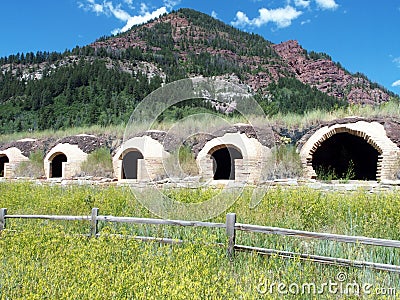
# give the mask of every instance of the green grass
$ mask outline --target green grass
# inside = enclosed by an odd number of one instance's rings
[[[183,178],[189,176],[195,176],[199,175],[199,171],[197,163],[193,153],[190,148],[191,147],[181,145],[178,150],[173,151],[169,157],[165,159],[165,166],[169,176],[172,177],[176,177]]]
[[[103,134],[108,135],[114,135],[120,137],[122,137],[125,130],[125,126],[123,123],[122,125],[102,126],[98,125],[94,125],[89,127],[74,127],[63,130],[53,131],[55,130],[49,130],[26,132],[16,132],[16,133],[0,135],[0,143],[5,143],[25,138],[33,138],[37,139],[52,138],[62,138],[75,135],[82,134],[88,134],[99,135]]]
[[[301,114],[296,114],[292,113],[286,114],[278,114],[268,118],[250,117],[252,124],[261,127],[268,123],[287,128],[295,128],[304,129],[323,121],[330,121],[337,119],[351,116],[370,117],[392,117],[397,118],[400,114],[400,103],[395,99],[377,106],[350,105],[346,108],[342,108],[331,111],[315,110]],[[184,137],[197,132],[213,132],[222,127],[226,127],[228,123],[221,118],[210,115],[200,115],[196,117],[192,117],[177,121],[170,121],[151,124],[153,126],[137,124],[133,130],[135,132],[151,129],[163,130],[167,130],[179,123],[179,134]],[[106,127],[95,125],[88,127],[75,127],[60,131],[48,130],[44,131],[22,132],[4,135],[0,135],[0,143],[4,143],[24,138],[43,138],[50,137],[59,138],[83,133],[87,134],[102,135],[100,134],[111,135],[122,138],[126,128],[126,124],[112,125]],[[246,118],[238,116],[228,117],[225,119],[231,124],[249,122]]]
[[[346,108],[341,108],[331,111],[315,110],[301,114],[295,114],[291,113],[287,114],[277,114],[270,118],[270,122],[288,128],[298,128],[303,129],[319,123],[322,121],[330,121],[347,117],[359,116],[360,117],[389,117],[398,118],[400,114],[400,102],[394,99],[390,101],[377,106],[365,105],[350,105]]]
[[[317,175],[317,179],[321,180],[326,181],[338,180],[346,184],[349,180],[353,180],[355,177],[354,164],[352,160],[350,160],[347,169],[344,173],[340,174],[333,168],[330,166],[326,168],[322,166],[318,167],[316,171]]]
[[[32,152],[29,157],[29,161],[24,161],[20,163],[17,167],[15,171],[15,175],[18,177],[40,178],[45,176],[44,169],[44,155],[42,151],[38,150],[39,151]]]
[[[299,153],[297,153],[295,145],[289,144],[282,144],[272,149],[272,155],[266,162],[265,172],[263,172],[263,179],[267,180],[271,180],[279,178],[298,178],[302,177],[303,173],[303,169]]]
[[[105,148],[99,148],[94,151],[88,155],[87,160],[82,163],[81,170],[82,173],[89,176],[100,177],[104,177],[113,178],[113,172],[112,157],[109,149]]]
[[[375,287],[400,288],[397,274],[366,269],[335,267],[304,261],[274,257],[264,257],[249,253],[237,253],[233,262],[227,258],[224,247],[217,247],[216,243],[227,243],[224,230],[165,226],[100,223],[99,229],[102,236],[97,239],[90,239],[77,234],[89,234],[90,225],[86,222],[66,222],[7,219],[7,229],[0,234],[0,299],[37,299],[48,298],[117,299],[126,298],[149,299],[231,299],[277,299],[280,295],[277,291],[261,295],[256,289],[264,283],[303,283],[312,282],[318,285],[335,280],[339,271],[346,272],[347,282],[370,283]],[[252,189],[246,189],[233,206],[211,221],[225,222],[225,212],[237,212],[238,222],[315,231],[395,239],[400,239],[400,194],[393,192],[372,194],[362,191],[345,193],[317,191],[305,188],[285,189],[268,189],[258,206],[249,208]],[[129,188],[112,186],[106,187],[80,186],[42,186],[29,183],[13,183],[2,182],[0,186],[0,207],[7,207],[9,214],[52,214],[89,215],[91,207],[99,207],[100,214],[122,216],[155,217],[134,198]],[[395,264],[400,265],[400,251],[381,247],[375,247],[252,233],[238,232],[236,243],[240,244],[315,254]],[[177,189],[164,191],[171,197],[178,201],[189,203],[207,199],[221,191],[217,189]],[[187,241],[182,245],[162,245],[109,236],[109,233],[173,238]],[[337,299],[338,295],[324,293],[323,299]],[[297,298],[310,299],[310,295],[301,295]],[[374,295],[362,295],[374,299]]]

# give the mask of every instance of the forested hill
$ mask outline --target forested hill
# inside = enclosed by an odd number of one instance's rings
[[[103,37],[90,45],[58,53],[45,52],[17,54],[0,59],[0,133],[31,130],[56,129],[95,124],[107,125],[126,122],[134,108],[145,96],[165,83],[192,76],[218,76],[246,86],[253,92],[267,114],[294,112],[302,113],[317,108],[328,110],[353,103],[368,104],[378,104],[398,97],[377,84],[371,82],[362,74],[350,74],[337,63],[332,62],[328,54],[305,51],[295,40],[275,45],[258,35],[242,32],[209,16],[190,9],[182,9],[136,27],[125,33],[110,37]],[[179,118],[196,108],[180,106],[165,115],[170,118]],[[212,109],[205,104],[200,109]]]

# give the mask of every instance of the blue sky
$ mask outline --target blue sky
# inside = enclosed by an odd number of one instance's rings
[[[296,38],[305,49],[328,53],[334,61],[338,61],[351,72],[362,72],[372,80],[379,83],[400,95],[400,37],[398,33],[400,26],[400,1],[396,0],[375,1],[347,0],[224,0],[217,1],[203,0],[55,0],[19,1],[3,0],[1,7],[0,30],[2,38],[0,45],[0,56],[32,51],[62,51],[73,48],[77,45],[83,46],[102,36],[127,30],[131,25],[143,22],[162,13],[183,7],[192,8],[214,16],[224,22],[246,31],[258,33],[274,43]]]

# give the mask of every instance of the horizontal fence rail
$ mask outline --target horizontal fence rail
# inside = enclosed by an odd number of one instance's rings
[[[76,216],[58,215],[6,215],[5,217],[9,219],[36,219],[55,220],[74,221],[90,221],[92,217],[88,216]]]
[[[98,222],[130,223],[132,224],[163,225],[189,227],[196,227],[221,228],[225,229],[228,241],[227,246],[227,253],[230,259],[234,259],[235,250],[240,251],[253,252],[264,255],[275,255],[284,258],[298,258],[320,263],[341,266],[348,266],[362,268],[369,268],[400,273],[400,266],[363,261],[358,261],[341,258],[314,255],[271,249],[241,245],[236,244],[236,231],[269,234],[302,238],[309,238],[348,243],[355,243],[373,246],[377,246],[395,248],[400,248],[400,241],[359,236],[351,236],[298,230],[283,228],[237,223],[235,213],[227,213],[225,223],[219,223],[196,221],[173,220],[149,218],[122,217],[99,215],[99,208],[92,208],[91,215],[85,216],[51,215],[27,215],[21,214],[9,215],[6,208],[0,208],[0,232],[6,228],[6,219],[34,219],[51,220],[74,221],[86,221],[90,222],[90,236],[95,237],[99,237],[98,226]],[[142,241],[150,241],[169,244],[182,244],[184,241],[177,239],[155,237],[135,236],[129,236],[114,234],[112,236],[125,237],[130,237]],[[216,245],[220,246],[223,244],[219,243]]]
[[[400,241],[384,239],[372,238],[361,236],[351,236],[335,234],[313,232],[274,227],[262,226],[247,224],[235,223],[235,229],[238,230],[252,232],[281,235],[286,236],[290,236],[304,238],[312,238],[324,240],[330,240],[339,242],[352,243],[356,243],[368,245],[388,247],[396,248],[400,248]]]
[[[239,251],[254,252],[259,254],[272,256],[274,255],[285,258],[299,258],[305,260],[326,264],[338,266],[346,266],[362,268],[371,268],[373,269],[400,273],[400,266],[394,265],[377,263],[365,261],[350,260],[348,259],[330,257],[299,253],[297,253],[286,251],[270,249],[240,245],[235,245],[235,249]]]
[[[225,228],[225,223],[213,223],[209,222],[189,221],[173,220],[161,219],[142,218],[126,217],[104,216],[97,216],[97,221],[113,222],[124,223],[145,224],[150,225],[170,225],[174,226],[193,227],[206,227],[221,228]]]

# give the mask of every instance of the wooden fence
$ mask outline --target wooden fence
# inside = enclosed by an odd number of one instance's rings
[[[240,231],[288,236],[303,238],[310,238],[340,242],[395,248],[400,248],[400,241],[395,240],[381,239],[359,236],[352,236],[305,231],[274,227],[237,223],[235,213],[227,213],[225,223],[218,223],[195,221],[172,220],[147,218],[122,217],[99,215],[99,208],[92,208],[91,215],[85,216],[51,215],[9,215],[6,208],[0,208],[0,231],[6,229],[6,219],[37,219],[54,220],[77,221],[90,221],[90,236],[95,237],[99,236],[98,223],[103,222],[128,223],[139,224],[160,225],[164,225],[188,227],[200,227],[221,228],[225,229],[228,241],[227,246],[227,252],[230,259],[234,258],[235,251],[246,251],[253,252],[264,255],[274,255],[285,258],[298,258],[326,264],[364,268],[369,268],[400,273],[400,266],[396,265],[384,264],[365,261],[358,261],[342,258],[338,258],[291,252],[236,244],[236,231]],[[145,241],[153,241],[172,244],[176,243],[181,244],[182,240],[152,237],[142,237],[138,236],[133,238]]]

